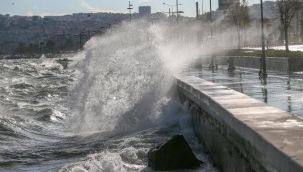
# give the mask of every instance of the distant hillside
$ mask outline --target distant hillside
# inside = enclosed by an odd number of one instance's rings
[[[128,18],[129,14],[109,13],[76,13],[76,14],[61,16],[47,16],[43,17],[37,16],[18,16],[0,15],[0,54],[14,53],[17,51],[25,50],[40,51],[47,48],[47,42],[54,49],[79,49],[80,33],[82,33],[81,38],[84,43],[91,35],[97,32],[102,28],[107,27],[111,24],[120,22]]]

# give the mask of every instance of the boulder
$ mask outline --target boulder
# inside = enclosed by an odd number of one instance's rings
[[[151,149],[148,153],[148,166],[152,168],[153,170],[162,171],[174,170],[189,169],[193,169],[201,166],[202,162],[196,158],[190,147],[184,138],[183,135],[175,135],[169,140],[165,143],[155,148]]]

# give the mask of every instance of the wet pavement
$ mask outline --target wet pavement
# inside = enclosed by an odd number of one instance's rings
[[[212,71],[207,67],[205,66],[200,69],[191,69],[186,72],[189,76],[197,76],[206,80],[212,82],[222,85],[235,90],[252,97],[262,101],[272,106],[276,107],[280,109],[288,112],[298,117],[303,118],[303,73],[285,74],[278,73],[274,72],[268,72],[268,76],[265,83],[263,79],[260,79],[258,73],[259,71],[255,69],[242,68],[238,68],[233,72],[227,72],[227,66],[219,66],[219,68]]]

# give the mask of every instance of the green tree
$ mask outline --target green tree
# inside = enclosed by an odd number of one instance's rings
[[[46,44],[46,48],[47,48],[49,52],[54,52],[55,48],[55,42],[52,40],[47,40]]]
[[[26,52],[26,45],[23,43],[19,43],[15,51],[16,53],[21,54],[25,54]]]

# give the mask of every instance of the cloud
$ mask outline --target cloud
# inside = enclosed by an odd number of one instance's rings
[[[38,15],[45,17],[46,16],[62,16],[70,14],[68,13],[53,13],[47,12],[43,12]]]
[[[28,10],[26,13],[26,16],[33,16],[33,14],[32,10]]]
[[[141,4],[142,3],[151,2],[151,0],[139,0],[138,2]]]
[[[80,0],[80,3],[81,7],[82,7],[90,11],[91,12],[95,12],[93,13],[100,12],[106,12],[117,13],[121,13],[121,11],[115,11],[110,9],[100,8],[97,7],[90,4],[85,0]]]

